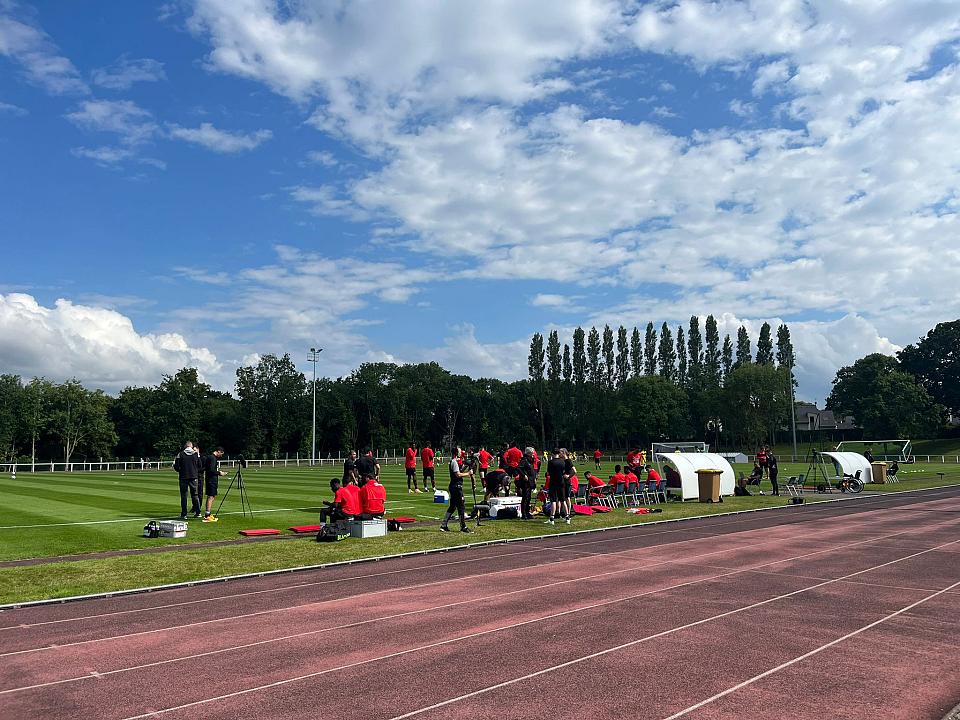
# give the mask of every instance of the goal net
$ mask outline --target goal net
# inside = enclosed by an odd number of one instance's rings
[[[675,442],[665,441],[667,442],[656,442],[651,445],[651,459],[658,453],[671,453],[675,452],[690,453],[705,453],[709,451],[709,445],[704,442],[677,441]]]
[[[855,452],[864,455],[868,449],[877,460],[896,460],[900,462],[909,462],[912,455],[912,446],[910,440],[902,439],[895,439],[891,440],[868,440],[846,441],[840,442],[836,448],[836,452]]]

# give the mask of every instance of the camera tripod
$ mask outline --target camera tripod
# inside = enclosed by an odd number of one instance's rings
[[[253,512],[246,490],[242,474],[242,469],[238,467],[226,491],[222,497],[218,506],[215,514],[219,516],[221,508],[234,486],[237,486],[240,497],[241,507],[243,516],[246,517],[248,512],[252,518]]]

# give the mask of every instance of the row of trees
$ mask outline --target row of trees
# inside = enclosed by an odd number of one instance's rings
[[[740,327],[735,344],[728,334],[721,340],[716,319],[710,314],[701,329],[700,317],[692,316],[686,328],[678,326],[675,332],[664,322],[658,330],[651,321],[642,335],[638,327],[575,329],[571,345],[560,343],[557,331],[550,332],[546,340],[538,332],[531,340],[528,362],[530,388],[535,402],[541,443],[560,442],[577,447],[599,443],[621,447],[663,439],[709,438],[747,445],[772,438],[789,421],[791,404],[791,372],[795,359],[789,328],[783,324],[777,328],[775,348],[771,326],[765,322],[760,329],[755,356],[747,328]]]
[[[435,363],[408,365],[368,362],[344,378],[317,380],[317,447],[320,457],[349,447],[401,448],[409,441],[497,445],[507,440],[539,444],[561,443],[575,448],[645,446],[652,441],[693,439],[745,448],[786,436],[789,426],[794,353],[788,326],[761,326],[755,352],[747,329],[721,339],[713,316],[674,329],[648,324],[643,334],[638,328],[576,328],[570,344],[561,344],[557,333],[535,334],[530,343],[528,379],[511,382],[452,374]],[[157,386],[127,387],[115,398],[71,380],[65,383],[0,374],[0,459],[151,458],[172,456],[186,439],[256,457],[310,456],[313,387],[287,356],[266,355],[254,365],[238,369],[234,395],[211,389],[191,367],[165,377]],[[872,354],[839,371],[827,406],[856,418],[868,436],[929,437],[941,429],[946,412],[960,417],[960,321],[939,325],[917,344],[906,347],[896,358]]]
[[[960,320],[939,324],[917,343],[906,346],[895,357],[879,354],[871,354],[838,371],[826,404],[829,408],[855,417],[867,438],[918,438],[931,437],[942,432],[946,418],[960,419]]]

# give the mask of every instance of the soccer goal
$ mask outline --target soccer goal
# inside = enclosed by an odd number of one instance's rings
[[[910,440],[904,439],[896,439],[892,440],[869,440],[841,441],[836,448],[836,452],[855,452],[862,455],[868,450],[879,460],[891,459],[903,463],[911,462],[912,454],[912,445]]]
[[[704,442],[676,441],[652,442],[650,458],[656,457],[656,453],[669,453],[673,452],[690,453],[704,453],[709,452],[709,445]]]

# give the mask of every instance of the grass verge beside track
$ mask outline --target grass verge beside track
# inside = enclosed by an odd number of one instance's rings
[[[318,545],[311,536],[266,543],[250,543],[25,566],[0,568],[0,604],[114,591],[411,552],[453,547],[475,541],[493,541],[562,532],[785,505],[785,497],[757,496],[726,499],[723,504],[669,503],[661,514],[634,516],[620,509],[605,515],[576,519],[573,525],[545,526],[539,521],[486,521],[475,535],[439,534],[436,519],[446,508],[421,495],[407,496],[401,468],[384,468],[384,477],[395,514],[416,515],[420,521],[405,531],[380,538]],[[0,516],[0,559],[51,557],[77,553],[236,539],[239,528],[268,526],[283,529],[289,525],[315,522],[317,500],[330,494],[323,491],[331,471],[291,470],[260,471],[247,480],[251,499],[258,512],[254,519],[224,514],[216,525],[192,522],[186,540],[149,540],[139,537],[146,517],[169,517],[170,500],[176,501],[176,480],[168,474],[146,473],[134,477],[103,474],[19,476],[15,486],[5,477],[0,485],[4,498],[13,500]],[[960,466],[930,466],[901,476],[905,481],[897,485],[867,486],[869,490],[884,492],[932,487],[960,482]],[[231,495],[223,511],[237,512],[240,502]],[[804,471],[805,467],[785,465],[781,476]],[[808,502],[837,498],[833,495],[808,495]],[[935,473],[947,470],[942,479]]]

